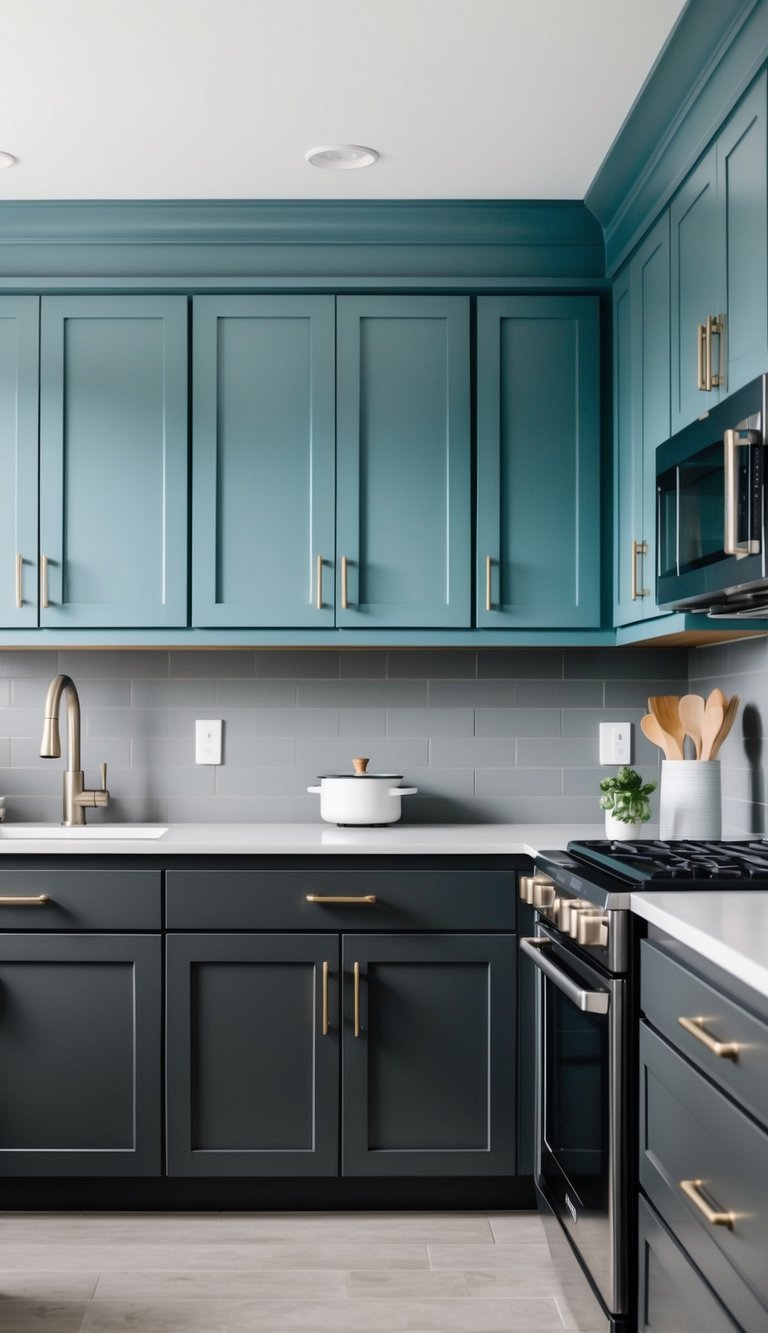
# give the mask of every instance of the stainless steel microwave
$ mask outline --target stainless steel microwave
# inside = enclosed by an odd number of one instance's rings
[[[766,555],[766,437],[768,374],[735,392],[656,450],[657,512],[657,602],[664,609],[704,612],[712,616],[768,616],[768,577]]]

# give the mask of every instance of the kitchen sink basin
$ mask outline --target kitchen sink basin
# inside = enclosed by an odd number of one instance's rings
[[[104,824],[69,827],[52,824],[33,824],[0,824],[0,841],[15,840],[109,840],[113,841],[134,840],[155,840],[163,836],[167,831],[167,826],[148,824]]]

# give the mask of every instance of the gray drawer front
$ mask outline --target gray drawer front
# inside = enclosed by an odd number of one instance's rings
[[[159,871],[77,870],[27,869],[0,871],[0,931],[18,930],[29,931],[138,930],[159,930],[161,926],[161,877]],[[29,904],[17,903],[15,899],[30,899]],[[35,900],[47,896],[48,901],[39,903]]]
[[[639,1204],[639,1258],[638,1333],[668,1333],[672,1328],[678,1333],[738,1333],[737,1328],[665,1226],[641,1197]]]
[[[640,1151],[640,1184],[700,1270],[747,1333],[763,1333],[768,1326],[768,1135],[643,1022],[640,1043],[641,1099]],[[733,1229],[710,1222],[681,1189],[681,1181],[701,1181],[705,1199],[714,1210],[734,1213]]]
[[[187,930],[229,930],[372,931],[381,930],[514,931],[516,914],[515,877],[511,871],[399,872],[397,868],[356,871],[184,871],[167,871],[167,928]],[[307,902],[308,895],[364,898],[373,895],[377,902],[356,904]]]
[[[642,942],[641,984],[641,1006],[650,1023],[695,1064],[761,1121],[768,1124],[768,1026],[676,961],[655,945],[646,941]],[[721,1043],[738,1043],[740,1048],[735,1059],[715,1054],[679,1024],[679,1017],[702,1020],[703,1030]]]

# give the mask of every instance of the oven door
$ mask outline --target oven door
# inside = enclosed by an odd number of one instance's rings
[[[627,982],[602,974],[589,965],[559,933],[540,922],[535,939],[521,939],[521,948],[537,967],[536,1126],[535,1182],[541,1198],[558,1220],[609,1316],[626,1315],[629,1299],[628,1204],[629,1137],[624,1033]]]

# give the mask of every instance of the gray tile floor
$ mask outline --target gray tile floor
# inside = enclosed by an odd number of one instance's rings
[[[552,1330],[587,1328],[569,1294],[568,1276],[552,1264],[539,1218],[532,1212],[485,1214],[474,1213],[252,1214],[0,1214],[0,1331],[8,1333],[261,1333],[346,1333],[548,1333]]]

